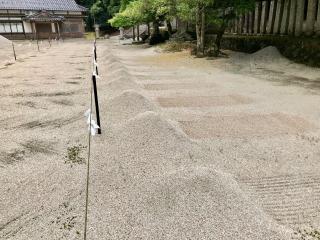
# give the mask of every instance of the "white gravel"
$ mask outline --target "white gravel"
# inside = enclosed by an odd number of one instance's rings
[[[291,239],[293,229],[310,223],[316,226],[319,221],[319,127],[316,121],[320,115],[319,96],[313,94],[317,89],[305,88],[301,85],[280,86],[270,80],[257,66],[250,68],[239,60],[237,53],[232,53],[230,59],[220,59],[214,62],[203,59],[194,59],[186,53],[163,54],[138,46],[120,46],[116,40],[98,41],[99,70],[101,78],[98,82],[103,135],[94,137],[92,144],[88,239],[250,239],[254,240]],[[67,148],[87,144],[87,130],[83,113],[88,109],[92,43],[84,41],[67,41],[22,62],[18,62],[0,70],[0,78],[8,80],[2,86],[0,109],[2,113],[0,127],[3,143],[0,147],[0,239],[34,239],[82,239],[83,233],[85,174],[86,166],[82,164],[65,164]],[[161,108],[158,99],[167,98],[174,99],[178,97],[193,105]],[[287,83],[290,70],[283,69],[283,73],[275,72],[271,61],[266,61],[263,72],[273,70],[273,76]],[[200,135],[195,140],[184,127],[183,123],[190,127]],[[313,69],[307,77],[314,80],[317,70]],[[86,157],[86,150],[82,148],[80,156]],[[289,63],[295,69],[306,69]],[[204,98],[207,106],[200,106]]]
[[[124,122],[141,113],[148,111],[153,111],[157,108],[152,102],[142,95],[133,90],[128,90],[123,92],[119,95],[107,102],[105,111],[112,113],[107,115],[107,120],[108,124],[119,124]]]

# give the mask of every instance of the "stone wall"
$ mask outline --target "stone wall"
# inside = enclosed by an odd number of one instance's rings
[[[255,10],[247,13],[234,21],[228,30],[229,33],[240,34],[265,35],[272,35],[313,36],[320,36],[320,0],[261,0],[256,2]]]

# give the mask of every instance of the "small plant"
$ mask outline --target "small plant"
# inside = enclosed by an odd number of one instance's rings
[[[67,217],[66,221],[63,223],[63,227],[60,228],[66,230],[70,231],[75,227],[76,223],[76,218],[78,217],[74,216],[70,216],[72,217]]]
[[[307,230],[307,229],[302,230],[298,229],[294,234],[295,234],[295,237],[292,239],[303,240],[320,240],[320,231],[316,230],[312,227],[309,227],[311,228]]]
[[[169,52],[180,52],[186,50],[191,50],[195,48],[195,44],[191,42],[185,42],[175,41],[171,41],[159,46],[164,50],[162,51]]]
[[[72,164],[70,165],[77,164],[85,164],[85,158],[84,158],[81,156],[82,150],[86,148],[87,147],[83,146],[80,144],[81,145],[70,147],[68,147],[67,151],[67,155],[65,157],[65,163],[68,164]]]

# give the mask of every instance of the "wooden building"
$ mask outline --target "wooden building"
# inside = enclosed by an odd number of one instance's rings
[[[0,34],[9,39],[37,39],[59,38],[82,37],[84,33],[85,29],[84,19],[87,9],[79,5],[73,0],[0,0]]]

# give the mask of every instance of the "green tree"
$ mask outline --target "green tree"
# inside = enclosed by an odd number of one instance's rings
[[[147,16],[143,14],[143,2],[139,0],[137,1],[133,1],[129,3],[128,4],[124,10],[116,14],[113,18],[108,21],[113,27],[132,27],[136,25],[146,21],[146,19],[145,19]]]
[[[153,22],[154,30],[153,35],[157,35],[160,34],[159,26],[159,22],[163,19],[162,14],[162,10],[159,5],[155,4],[156,1],[148,0],[137,0],[133,1],[123,0],[121,4],[120,12],[116,14],[113,18],[108,21],[113,27],[133,27],[133,28],[137,25],[144,23],[148,24],[149,22]]]
[[[242,16],[249,11],[253,10],[255,5],[255,0],[215,0],[211,12],[211,22],[217,26],[217,36],[215,42],[215,48],[214,55],[217,56],[221,53],[220,48],[221,50],[221,41],[225,32],[226,28],[229,26],[231,21]]]
[[[163,40],[163,39],[160,33],[160,24],[166,20],[168,27],[168,29],[171,33],[171,26],[170,22],[176,13],[176,9],[175,5],[177,0],[136,0],[132,1],[128,0],[122,0],[121,3],[120,12],[113,17],[109,22],[112,26],[117,27],[133,27],[140,24],[144,23],[148,25],[148,35],[150,35],[150,30],[149,23],[153,23],[153,30],[150,42],[154,41],[157,42]]]
[[[177,8],[177,15],[182,19],[187,21],[194,22],[196,27],[197,43],[197,48],[196,48],[198,56],[203,55],[204,55],[205,45],[206,20],[208,18],[208,14],[210,9],[213,5],[214,4],[214,0],[176,0],[178,1]]]
[[[92,30],[92,29],[94,22],[95,22],[103,27],[102,28],[107,30],[107,29],[111,28],[109,24],[107,24],[107,19],[110,19],[115,13],[119,12],[121,0],[76,0],[77,3],[87,8],[90,11],[88,11],[86,20],[87,30]]]
[[[216,25],[217,31],[217,35],[215,43],[215,48],[214,55],[218,56],[220,54],[221,42],[226,29],[230,25],[230,21],[231,21],[240,16],[253,9],[254,9],[255,0],[178,0],[177,9],[177,15],[182,19],[191,22],[195,23],[196,27],[197,41],[197,55],[203,55],[205,50],[205,38],[206,26],[212,24]]]
[[[109,22],[113,27],[133,27],[142,23],[153,23],[153,30],[152,37],[160,36],[160,23],[166,21],[168,24],[168,30],[171,31],[171,26],[170,22],[174,17],[178,17],[186,21],[194,23],[196,27],[197,45],[197,55],[200,56],[204,55],[205,51],[205,35],[208,25],[213,24],[217,27],[217,37],[215,43],[215,55],[219,55],[220,51],[221,41],[226,29],[229,25],[230,21],[242,15],[248,11],[254,8],[255,0],[132,0],[121,0],[120,12],[113,17]]]

